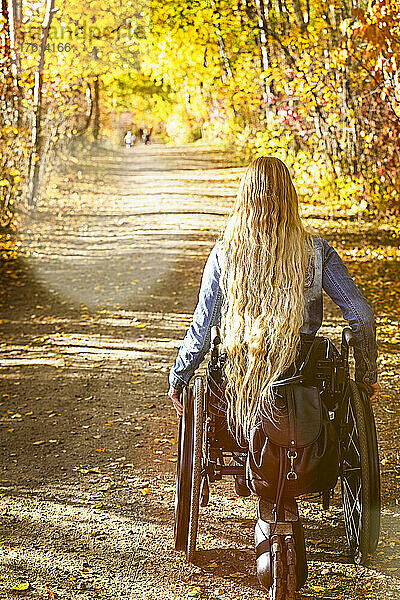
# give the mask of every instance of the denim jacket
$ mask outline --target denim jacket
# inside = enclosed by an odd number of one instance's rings
[[[314,237],[315,252],[310,262],[306,273],[304,318],[300,333],[315,335],[322,324],[323,316],[323,298],[322,291],[323,289],[340,308],[344,318],[349,324],[356,338],[356,344],[354,348],[356,380],[369,384],[377,382],[377,365],[376,324],[373,311],[357,287],[337,252],[322,238]],[[192,322],[187,332],[169,376],[170,385],[176,389],[181,389],[188,384],[190,379],[203,360],[210,348],[211,326],[220,325],[221,317],[222,292],[220,288],[221,264],[221,247],[218,241],[211,252],[204,269],[197,306],[194,312]]]

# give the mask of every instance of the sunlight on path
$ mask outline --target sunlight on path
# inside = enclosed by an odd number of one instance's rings
[[[6,599],[21,597],[10,588],[23,579],[31,583],[25,598],[79,600],[186,600],[190,598],[236,600],[261,600],[267,598],[256,580],[253,541],[256,500],[236,497],[231,479],[212,486],[209,506],[201,511],[198,557],[194,566],[173,550],[173,517],[177,424],[166,395],[168,371],[192,317],[204,262],[223,225],[233,199],[242,169],[229,163],[229,155],[202,147],[170,148],[154,145],[113,152],[101,149],[52,174],[49,204],[39,206],[35,219],[23,222],[20,229],[21,257],[3,271],[4,310],[1,317],[0,370],[3,382],[0,419],[4,465],[0,480],[1,537],[0,578]],[[387,389],[376,412],[380,440],[384,493],[381,544],[370,568],[357,568],[348,561],[339,492],[331,509],[325,513],[317,502],[302,502],[310,564],[309,580],[298,600],[397,600],[400,596],[398,548],[399,498],[395,467],[399,417],[398,384],[393,376],[399,342],[398,321],[390,306],[398,251],[382,232],[378,241],[372,224],[358,224],[342,214],[327,216],[327,207],[308,204],[302,206],[308,222],[337,246],[361,284],[379,309],[379,319],[387,333],[382,350],[382,380]],[[339,310],[327,299],[323,333],[338,343],[343,322]]]
[[[187,160],[188,155],[167,150],[162,146],[134,148],[121,159],[121,153],[109,153],[99,161],[84,159],[76,165],[78,178],[60,177],[54,172],[49,205],[39,210],[34,221],[22,223],[19,240],[31,255],[26,260],[44,286],[66,299],[92,308],[126,303],[137,291],[142,295],[152,295],[170,274],[171,269],[179,256],[202,257],[208,252],[210,233],[216,235],[223,223],[236,190],[237,181],[242,169],[215,168],[212,153],[202,163],[205,168],[198,170],[198,164],[204,153],[192,149],[193,160]]]

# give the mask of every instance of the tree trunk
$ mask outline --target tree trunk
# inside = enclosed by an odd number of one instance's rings
[[[42,103],[43,73],[45,61],[45,51],[52,19],[54,8],[55,0],[47,0],[45,14],[42,26],[40,45],[40,51],[38,67],[35,73],[33,108],[33,115],[31,145],[31,149],[28,166],[29,179],[28,190],[28,205],[31,209],[36,206],[40,180],[40,170],[42,149],[44,145],[42,130]]]
[[[1,99],[0,114],[1,122],[11,126],[17,123],[17,116],[15,104],[16,92],[15,38],[15,19],[13,9],[13,4],[7,0],[2,0],[1,5],[1,14],[4,18],[2,51],[2,58],[0,65],[2,72],[2,85],[0,89],[0,101]]]
[[[100,101],[99,97],[100,93],[99,76],[95,75],[93,82],[93,135],[96,142],[97,142],[99,138],[100,126]]]
[[[76,138],[82,135],[89,130],[90,125],[93,113],[93,112],[92,89],[90,85],[89,81],[85,81],[87,86],[85,95],[86,97],[88,108],[84,125],[76,134]]]
[[[297,24],[302,32],[303,33],[306,31],[307,27],[305,19],[302,10],[300,0],[292,0],[292,4],[294,11],[295,17]]]
[[[13,101],[15,116],[15,122],[18,127],[21,126],[22,120],[22,113],[21,106],[23,93],[19,83],[19,78],[21,70],[21,59],[19,49],[19,45],[21,41],[20,30],[22,19],[22,7],[21,0],[8,0],[10,20],[10,35],[11,57],[11,69],[13,81],[14,94]]]
[[[270,53],[268,39],[268,13],[263,0],[255,0],[257,14],[258,18],[259,36],[261,54],[260,58],[261,68],[264,73],[267,73],[269,69],[270,59]],[[272,93],[271,85],[264,79],[263,88],[263,100],[264,102],[263,111],[265,111],[265,116],[268,123],[271,119],[272,113],[271,99]]]
[[[227,81],[228,76],[231,80],[233,78],[233,74],[231,68],[229,59],[226,52],[224,40],[221,34],[220,30],[216,25],[215,29],[218,41],[219,51],[222,63],[223,69],[223,75],[222,77],[224,85]]]
[[[10,104],[12,112],[12,120],[15,125],[19,122],[19,104],[21,95],[21,91],[19,87],[18,76],[20,64],[19,56],[17,54],[17,49],[16,40],[18,25],[19,25],[18,20],[17,8],[15,0],[8,0],[7,13],[8,11],[9,41],[10,72],[12,84],[11,85]]]
[[[218,22],[213,22],[214,29],[217,39],[222,68],[222,80],[225,85],[228,79],[233,79],[233,74],[229,58],[227,54],[224,39],[220,28]],[[211,1],[211,7],[213,8],[213,12],[216,17],[220,17],[219,13],[218,8],[215,1]],[[220,19],[217,20],[220,21]]]

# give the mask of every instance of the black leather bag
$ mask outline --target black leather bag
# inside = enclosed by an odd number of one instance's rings
[[[264,414],[257,426],[253,429],[249,442],[249,450],[246,468],[247,485],[260,497],[278,503],[280,498],[296,497],[306,494],[327,491],[335,486],[339,471],[339,446],[337,429],[321,399],[321,391],[316,387],[302,385],[302,375],[286,379],[274,387],[275,397],[275,405],[273,421]]]

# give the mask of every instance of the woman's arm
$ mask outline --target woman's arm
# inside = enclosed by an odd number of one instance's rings
[[[323,239],[323,288],[331,298],[341,309],[344,319],[348,321],[357,341],[354,348],[355,364],[355,379],[367,386],[375,386],[377,379],[377,363],[376,324],[373,310],[367,302],[357,287],[340,257],[335,249]]]
[[[218,324],[220,318],[221,294],[219,285],[221,270],[218,258],[218,242],[211,252],[205,266],[198,298],[198,303],[193,315],[193,319],[184,339],[176,360],[170,372],[169,380],[171,388],[178,392],[185,386],[206,355],[210,347],[210,334],[212,326]],[[173,399],[170,388],[170,397]],[[179,396],[179,393],[174,395]]]

